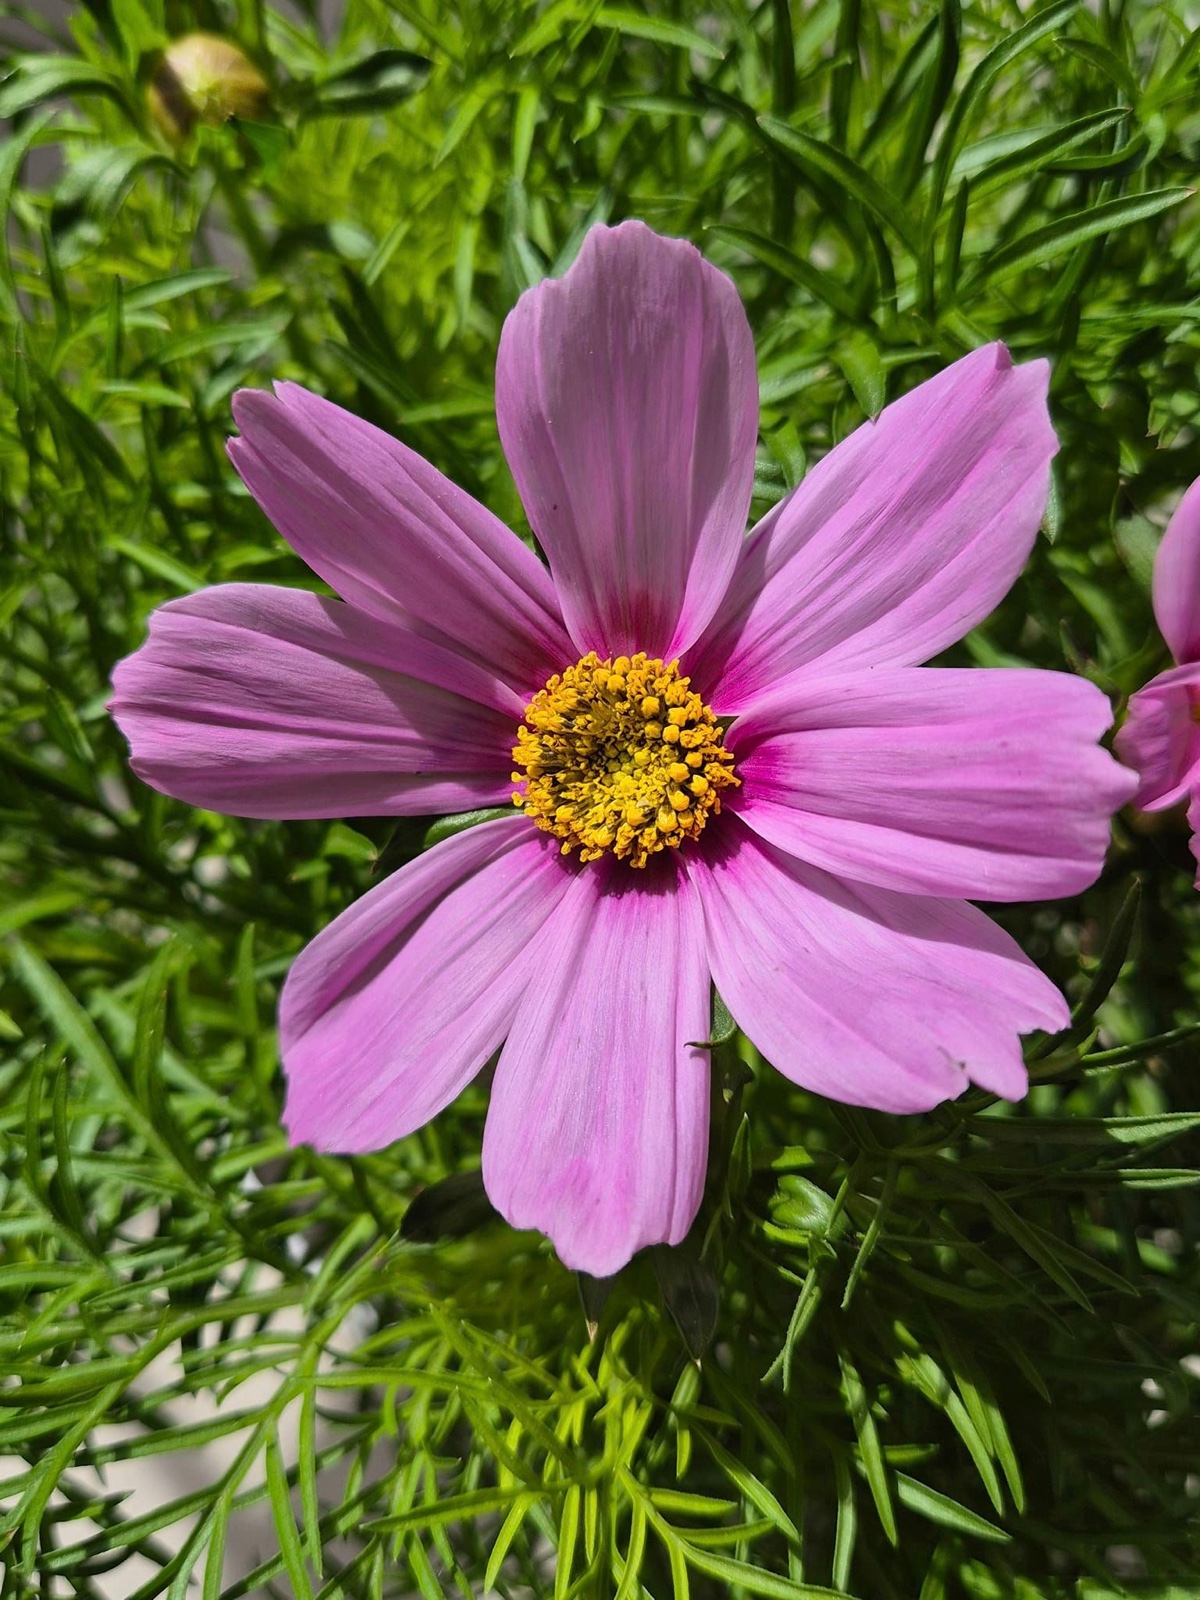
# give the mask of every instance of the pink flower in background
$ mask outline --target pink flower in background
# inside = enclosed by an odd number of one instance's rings
[[[1041,671],[918,668],[992,611],[1024,566],[1043,512],[1055,439],[1047,415],[1045,363],[1014,367],[1002,345],[976,350],[839,444],[746,539],[758,414],[752,335],[733,285],[690,246],[629,223],[592,230],[568,275],[525,293],[504,325],[497,367],[497,413],[503,446],[548,568],[481,505],[394,439],[292,383],[236,396],[232,458],[251,492],[290,545],[342,598],[236,583],[170,602],[153,615],[149,641],[117,669],[113,707],[143,780],[192,804],[255,818],[425,813],[518,801],[514,814],[455,834],[370,890],[298,956],[283,990],[280,1023],[290,1137],[335,1152],[374,1150],[415,1130],[449,1103],[500,1048],[482,1150],[487,1193],[512,1224],[548,1232],[566,1265],[605,1276],[645,1245],[683,1238],[700,1202],[708,1140],[710,983],[760,1050],[793,1082],[832,1098],[895,1112],[923,1111],[975,1084],[1012,1099],[1027,1088],[1018,1034],[1068,1022],[1061,994],[969,897],[1019,901],[1078,893],[1099,873],[1111,817],[1136,782],[1095,743],[1111,721],[1106,697],[1081,678]]]
[[[1153,607],[1158,624],[1177,666],[1162,673],[1130,698],[1127,717],[1115,740],[1121,759],[1140,774],[1140,785],[1132,803],[1148,812],[1165,809],[1187,799],[1192,851],[1200,863],[1200,741],[1200,479],[1189,488],[1171,520],[1155,558],[1153,582]]]

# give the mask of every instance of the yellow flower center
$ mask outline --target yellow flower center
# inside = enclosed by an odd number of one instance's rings
[[[634,867],[644,867],[651,854],[699,836],[709,818],[721,810],[721,791],[739,783],[717,719],[679,671],[679,665],[639,654],[603,660],[593,652],[550,680],[530,702],[514,748],[514,803],[541,829],[560,838],[564,855],[579,848],[581,861],[594,860],[608,850]]]

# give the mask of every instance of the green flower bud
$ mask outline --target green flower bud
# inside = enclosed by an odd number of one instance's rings
[[[191,33],[173,42],[160,59],[146,93],[152,118],[166,137],[174,142],[184,140],[198,122],[217,126],[233,116],[260,121],[269,108],[271,90],[264,76],[238,45],[224,38],[208,33]]]

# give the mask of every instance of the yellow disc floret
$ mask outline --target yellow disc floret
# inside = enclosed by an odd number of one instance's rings
[[[593,652],[550,680],[528,705],[514,750],[514,802],[541,829],[561,838],[563,854],[578,849],[584,862],[610,851],[634,867],[644,867],[651,854],[699,836],[709,818],[721,810],[721,791],[739,782],[733,771],[733,754],[723,746],[723,729],[674,662],[667,664],[643,654],[602,659]]]

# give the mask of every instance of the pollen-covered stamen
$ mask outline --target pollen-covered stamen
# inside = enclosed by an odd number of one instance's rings
[[[643,654],[602,659],[593,652],[550,680],[528,705],[514,751],[514,802],[540,828],[561,838],[563,854],[579,848],[581,861],[596,859],[607,850],[641,868],[652,853],[699,836],[709,818],[721,810],[721,791],[739,782],[733,771],[733,754],[724,747],[722,728],[674,662],[667,664]]]

